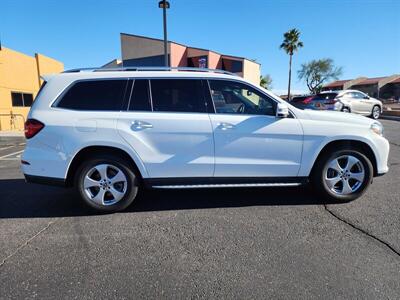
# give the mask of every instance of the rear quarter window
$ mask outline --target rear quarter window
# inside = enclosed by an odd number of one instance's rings
[[[198,79],[151,79],[151,92],[154,112],[183,112],[196,113],[207,112],[207,109],[204,97],[203,90],[202,81]]]
[[[127,83],[126,79],[121,80],[97,80],[79,81],[72,84],[62,96],[55,106],[61,108],[80,110],[105,111],[118,111],[122,109]]]

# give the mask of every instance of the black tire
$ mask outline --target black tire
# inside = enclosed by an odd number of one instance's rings
[[[374,119],[379,119],[381,112],[381,110],[379,106],[378,105],[374,105],[376,106],[373,106],[370,117]],[[376,113],[375,111],[376,109]]]
[[[351,109],[347,107],[343,107],[341,111],[343,112],[350,113],[351,113]]]
[[[324,154],[319,158],[314,167],[311,176],[311,181],[313,189],[321,196],[330,201],[341,202],[348,202],[356,199],[363,195],[363,194],[368,188],[373,178],[373,167],[369,159],[363,154],[359,150],[340,148]],[[327,184],[325,179],[325,175],[328,170],[328,166],[330,162],[336,158],[340,158],[346,155],[350,155],[358,159],[362,166],[364,170],[365,174],[361,184],[354,192],[350,194],[342,195],[336,193],[329,188]]]
[[[139,178],[135,173],[132,166],[120,157],[115,155],[105,154],[98,154],[84,161],[78,168],[75,177],[75,186],[83,201],[89,206],[99,212],[108,212],[108,213],[120,211],[126,209],[135,199],[139,189]],[[122,182],[124,195],[119,201],[113,204],[106,204],[100,205],[91,200],[88,194],[84,187],[84,181],[87,174],[94,168],[99,165],[102,165],[105,164],[118,168],[125,176],[126,182],[126,186]],[[112,168],[107,168],[108,171],[113,170]]]

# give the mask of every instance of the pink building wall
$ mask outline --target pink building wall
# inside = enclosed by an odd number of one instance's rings
[[[172,43],[170,43],[170,66],[173,67],[183,67],[187,66],[187,47],[178,44]]]
[[[210,51],[209,50],[208,57],[208,68],[213,69],[218,69],[222,67],[222,64],[221,55],[218,54],[214,52]]]

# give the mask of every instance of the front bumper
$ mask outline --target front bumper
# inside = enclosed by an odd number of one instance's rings
[[[376,136],[374,139],[374,151],[376,159],[377,168],[375,176],[381,176],[385,174],[389,171],[388,162],[390,147],[389,141],[385,138],[380,136]]]

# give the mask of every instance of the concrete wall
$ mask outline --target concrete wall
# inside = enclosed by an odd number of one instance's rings
[[[44,82],[42,81],[44,80],[39,77],[47,74],[61,73],[64,69],[64,64],[52,58],[36,53],[35,56],[38,72],[40,84],[40,85]]]
[[[163,41],[136,36],[121,34],[121,44],[122,60],[127,60],[164,55],[164,48]]]
[[[188,47],[172,42],[168,42],[168,52],[170,60],[170,65],[173,67],[183,67],[188,66],[188,58],[205,56],[207,59],[207,67],[211,69],[222,69],[222,57],[231,60],[240,61],[243,65],[241,72],[237,72],[237,74],[258,85],[260,80],[260,65],[252,61],[238,57],[225,56],[206,49]],[[163,40],[132,35],[121,33],[121,43],[122,59],[125,65],[162,66],[164,51],[163,44]]]
[[[260,70],[260,66],[259,64],[249,60],[245,59],[243,65],[243,78],[244,78],[257,85],[257,87],[260,83],[260,74],[261,76]]]
[[[13,107],[12,104],[11,92],[17,92],[33,94],[35,98],[41,83],[40,76],[51,73],[57,73],[63,71],[63,64],[55,60],[40,54],[36,54],[35,57],[29,56],[19,52],[3,47],[0,53],[0,114],[16,114],[15,118],[11,120],[10,116],[0,116],[0,130],[8,130],[17,129],[21,130],[23,127],[23,121],[26,117],[29,111],[30,107]]]
[[[378,96],[379,91],[378,90],[378,84],[370,84],[368,85],[355,85],[351,86],[351,89],[353,89],[361,91],[367,94],[372,97],[377,98]]]
[[[173,67],[186,67],[187,65],[187,47],[174,43],[170,43],[170,54],[171,52],[170,59],[170,66]]]
[[[221,57],[222,56],[214,52],[210,51],[209,50],[208,63],[208,68],[213,69],[217,69],[221,68],[222,64]]]

